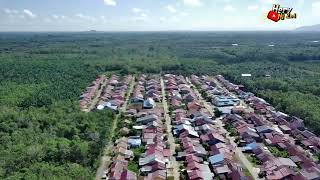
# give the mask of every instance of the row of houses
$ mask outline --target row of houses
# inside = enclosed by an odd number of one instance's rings
[[[290,117],[280,112],[274,111],[268,111],[265,115],[268,121],[273,122],[273,123],[278,125],[281,130],[285,133],[289,134],[290,136],[294,138],[298,145],[302,146],[304,149],[309,151],[314,154],[319,153],[320,151],[320,138],[318,137],[307,129],[305,127],[302,119],[295,117]]]
[[[260,168],[260,172],[265,175],[266,179],[290,179],[309,180],[320,179],[320,166],[312,157],[313,154],[319,152],[319,138],[314,134],[306,129],[303,124],[303,120],[296,117],[291,117],[277,110],[264,100],[256,96],[252,93],[243,91],[239,86],[231,83],[222,76],[215,77],[232,93],[237,95],[241,99],[243,99],[254,112],[240,113],[234,112],[226,115],[224,119],[224,123],[232,126],[236,130],[240,140],[238,144],[243,147],[243,151],[250,154],[261,162]]]
[[[207,98],[212,100],[217,96],[224,96],[228,95],[223,91],[223,89],[217,86],[213,80],[213,78],[208,76],[206,77],[199,78],[199,77],[195,75],[191,75],[191,77],[190,78],[193,84],[204,92]]]
[[[122,137],[115,142],[116,147],[115,145],[113,152],[114,156],[112,158],[112,163],[105,173],[105,175],[101,178],[105,179],[114,180],[126,180],[128,179],[133,180],[137,180],[137,176],[135,172],[128,170],[129,162],[129,161],[133,160],[134,156],[134,155],[133,151],[129,150],[129,139],[125,137]]]
[[[160,81],[159,77],[155,76],[151,78],[147,78],[147,76],[143,74],[139,78],[131,99],[131,103],[134,104],[136,109],[143,109],[143,108],[147,109],[151,109],[155,107],[156,103],[156,102],[160,102],[162,97],[161,94],[161,90]]]
[[[138,80],[131,96],[131,100],[127,110],[124,112],[125,122],[124,128],[122,126],[121,133],[125,128],[128,132],[124,136],[117,140],[115,150],[119,151],[118,145],[120,144],[124,145],[121,150],[128,153],[122,155],[127,157],[126,162],[122,168],[118,168],[120,169],[117,177],[114,177],[112,171],[118,171],[115,164],[120,164],[122,163],[114,160],[107,174],[107,179],[135,179],[152,180],[156,179],[160,180],[164,180],[172,176],[172,168],[170,165],[170,158],[172,155],[167,141],[166,128],[164,124],[164,110],[161,103],[155,103],[161,101],[161,89],[159,76],[145,75],[141,75]],[[146,105],[146,100],[152,102],[152,103]],[[126,176],[120,176],[120,174],[130,175],[130,177]],[[139,169],[132,169],[133,166]],[[147,93],[152,91],[154,93]]]
[[[120,107],[124,104],[125,100],[126,93],[133,78],[133,76],[131,75],[120,77],[116,75],[112,75],[99,98],[99,100],[97,108],[99,110],[101,110],[105,108],[110,109],[114,111],[118,111]]]
[[[181,170],[180,176],[185,176],[189,179],[193,180],[200,179],[206,180],[217,179],[244,179],[246,178],[242,170],[242,168],[233,157],[234,155],[233,148],[226,137],[226,132],[215,126],[215,122],[209,111],[202,106],[194,90],[192,85],[188,83],[186,77],[168,74],[165,77],[165,83],[170,106],[172,122],[174,128],[173,133],[177,141],[180,142],[176,153],[176,157],[185,168]],[[196,82],[191,79],[196,86],[201,85]],[[180,102],[178,107],[176,101]]]
[[[88,108],[88,106],[91,102],[95,96],[97,91],[100,89],[103,84],[107,79],[106,77],[102,75],[103,76],[98,76],[86,89],[84,93],[80,96],[80,109],[84,110],[84,109]]]
[[[216,85],[215,81],[214,83],[214,78],[209,76],[203,76],[199,77],[194,75],[191,75],[191,80],[202,93],[205,97],[207,101],[209,101],[215,106],[221,109],[227,109],[223,107],[233,106],[237,106],[240,105],[240,99],[236,97],[231,96],[222,88]],[[234,87],[235,85],[231,86]]]

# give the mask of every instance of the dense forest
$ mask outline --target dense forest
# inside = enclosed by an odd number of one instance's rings
[[[0,179],[42,179],[50,177],[50,179],[92,179],[99,162],[99,157],[105,144],[114,115],[110,112],[104,111],[85,113],[79,110],[78,97],[85,88],[97,75],[106,72],[110,72],[122,74],[135,73],[175,73],[187,75],[194,74],[222,74],[235,82],[244,84],[250,90],[265,98],[280,110],[305,119],[305,124],[318,134],[320,133],[320,44],[313,42],[319,38],[320,33],[266,32],[186,32],[113,33],[86,32],[82,33],[0,33],[0,159]],[[252,73],[252,77],[241,78],[241,73]]]

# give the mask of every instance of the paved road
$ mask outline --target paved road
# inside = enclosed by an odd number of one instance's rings
[[[234,138],[229,136],[228,132],[226,138],[228,139],[232,146],[236,147],[235,152],[235,153],[237,157],[240,161],[244,167],[246,167],[253,177],[255,179],[259,179],[258,176],[258,169],[253,167],[252,164],[246,157],[241,150],[234,141]],[[202,102],[204,106],[210,113],[214,118],[214,110],[213,112],[214,107],[210,102],[210,104],[205,100],[204,100],[202,96],[196,88],[194,88],[194,90],[200,101],[201,102]],[[217,120],[216,118],[217,123],[216,124],[218,127],[219,128],[226,132],[226,131],[223,126],[222,120],[218,118]],[[187,77],[187,82],[190,84],[192,84],[188,78]],[[217,84],[218,86],[218,83]]]
[[[168,141],[170,145],[170,149],[172,154],[176,153],[175,152],[175,142],[171,129],[172,129],[171,120],[168,114],[169,110],[168,109],[168,105],[167,105],[165,89],[164,82],[163,78],[161,76],[161,80],[162,96],[163,97],[162,99],[163,107],[165,112],[166,128],[167,126]],[[170,158],[170,162],[173,167],[173,175],[175,180],[179,180],[179,164],[176,160],[174,156],[171,156]]]
[[[101,158],[101,163],[96,173],[96,180],[101,180],[104,174],[104,172],[110,164],[111,162],[112,157],[109,155],[112,150],[114,146],[112,139],[114,136],[115,130],[117,126],[118,120],[122,112],[126,110],[130,96],[133,90],[135,83],[135,77],[133,77],[132,81],[131,81],[129,89],[123,106],[120,108],[120,112],[119,113],[115,118],[112,125],[111,135],[109,136],[108,143],[106,144],[104,152]]]

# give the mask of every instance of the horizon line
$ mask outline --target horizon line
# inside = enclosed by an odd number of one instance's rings
[[[1,31],[0,29],[0,33],[84,33],[88,32],[95,33],[103,33],[122,32],[320,32],[318,31],[304,31],[293,29],[295,30],[96,30],[92,29],[94,30],[84,30],[80,31],[72,30],[39,30],[21,31],[17,30],[9,31]]]

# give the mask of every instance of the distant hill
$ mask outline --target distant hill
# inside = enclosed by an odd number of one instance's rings
[[[320,31],[320,24],[316,24],[318,25],[307,26],[303,26],[296,29],[296,31]]]

